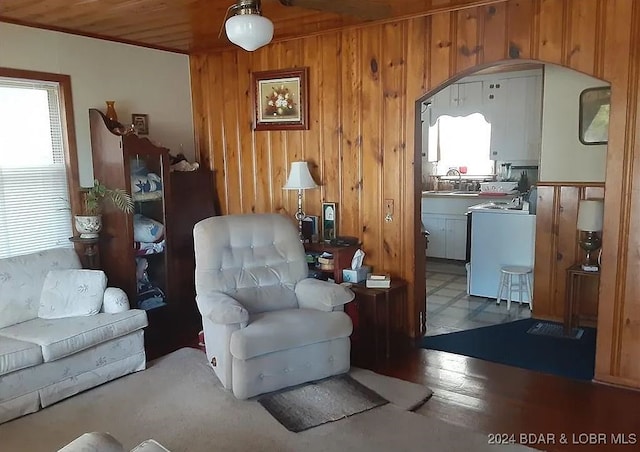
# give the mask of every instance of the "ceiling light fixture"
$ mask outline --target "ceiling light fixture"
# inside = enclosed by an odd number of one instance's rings
[[[248,51],[253,51],[267,44],[272,40],[273,34],[273,23],[268,19],[261,15],[261,4],[260,0],[237,0],[236,4],[229,7],[225,16],[226,21],[224,25],[228,39],[233,43]],[[226,20],[230,11],[234,14]],[[223,30],[221,28],[219,36]]]

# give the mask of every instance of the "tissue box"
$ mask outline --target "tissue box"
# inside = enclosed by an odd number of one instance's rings
[[[343,281],[345,282],[358,283],[366,280],[368,275],[371,271],[371,266],[362,266],[356,270],[350,269],[343,269]]]

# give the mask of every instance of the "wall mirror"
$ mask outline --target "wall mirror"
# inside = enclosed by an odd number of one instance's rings
[[[608,140],[609,117],[610,107],[610,96],[611,92],[610,87],[588,88],[580,93],[579,118],[579,139],[581,143],[586,145],[607,144]]]

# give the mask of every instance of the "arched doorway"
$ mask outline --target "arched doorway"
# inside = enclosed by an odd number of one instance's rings
[[[480,112],[495,120],[498,131],[504,135],[500,146],[491,140],[492,160],[495,164],[492,174],[458,174],[455,186],[435,187],[433,181],[452,182],[446,171],[455,162],[455,169],[467,169],[464,160],[447,160],[442,130],[438,133],[437,152],[433,152],[435,140],[421,140],[425,132],[433,128],[433,117],[429,122],[431,127],[424,127],[424,121],[416,121],[416,143],[423,143],[420,161],[423,195],[420,221],[424,224],[427,217],[435,220],[426,225],[428,229],[443,225],[444,234],[431,234],[427,256],[431,255],[444,270],[431,272],[436,280],[429,283],[430,265],[426,263],[426,335],[443,334],[508,322],[528,317],[528,309],[520,307],[507,311],[506,306],[495,306],[499,271],[485,292],[470,287],[468,270],[469,256],[461,257],[460,250],[470,247],[460,245],[459,240],[470,240],[469,233],[448,225],[457,223],[466,212],[455,210],[487,199],[469,200],[475,195],[466,192],[481,179],[494,181],[505,162],[518,173],[510,177],[520,183],[524,174],[531,183],[542,186],[544,212],[534,222],[536,231],[534,308],[533,317],[541,320],[562,321],[567,267],[579,262],[581,257],[577,242],[576,219],[579,200],[586,198],[604,198],[606,145],[589,146],[581,143],[578,134],[580,94],[586,89],[609,85],[605,82],[563,67],[531,61],[525,63],[504,62],[472,72],[467,71],[424,95],[416,103],[416,110],[424,118],[425,105],[436,103],[441,113],[458,112],[461,117]],[[536,70],[543,74],[545,90],[540,91],[540,121],[532,127],[526,112],[536,108],[515,104],[533,101],[524,79]],[[596,327],[599,288],[592,285],[583,291],[588,301],[582,305],[581,327]],[[507,115],[502,117],[489,110],[489,96],[505,95],[502,100]],[[430,210],[425,217],[425,197],[445,209],[441,212]],[[507,152],[497,156],[496,149],[504,150],[505,145],[523,148],[521,153]],[[502,79],[506,93],[487,89],[487,84],[498,85]],[[591,380],[595,353],[595,335],[591,346]],[[504,247],[513,247],[512,237],[504,237]],[[425,253],[417,252],[416,267],[420,268],[419,259],[425,259]],[[476,259],[476,266],[486,270],[488,263]],[[450,105],[444,107],[440,98],[443,91]],[[561,262],[551,256],[560,252],[565,259]],[[462,198],[466,200],[454,206],[452,200]],[[445,161],[445,168],[438,168],[437,162]],[[466,142],[479,142],[479,136]],[[480,91],[474,100],[473,89]],[[533,154],[538,161],[528,161]],[[460,129],[459,134],[472,133]],[[502,237],[493,246],[501,245]],[[444,138],[454,143],[454,137]],[[537,155],[531,152],[537,146]],[[458,237],[458,243],[449,236]]]

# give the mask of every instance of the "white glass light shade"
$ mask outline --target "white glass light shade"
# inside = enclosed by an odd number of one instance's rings
[[[309,171],[308,166],[306,161],[300,161],[296,162],[292,162],[288,179],[283,189],[292,190],[308,189],[317,188],[317,185],[313,179]]]
[[[578,214],[577,229],[583,231],[589,231],[593,232],[602,230],[603,226],[603,221],[604,205],[602,200],[595,199],[580,200]]]
[[[241,14],[230,17],[225,24],[226,33],[229,40],[233,43],[248,51],[253,51],[267,44],[272,40],[273,34],[273,24],[269,19],[257,14]]]

